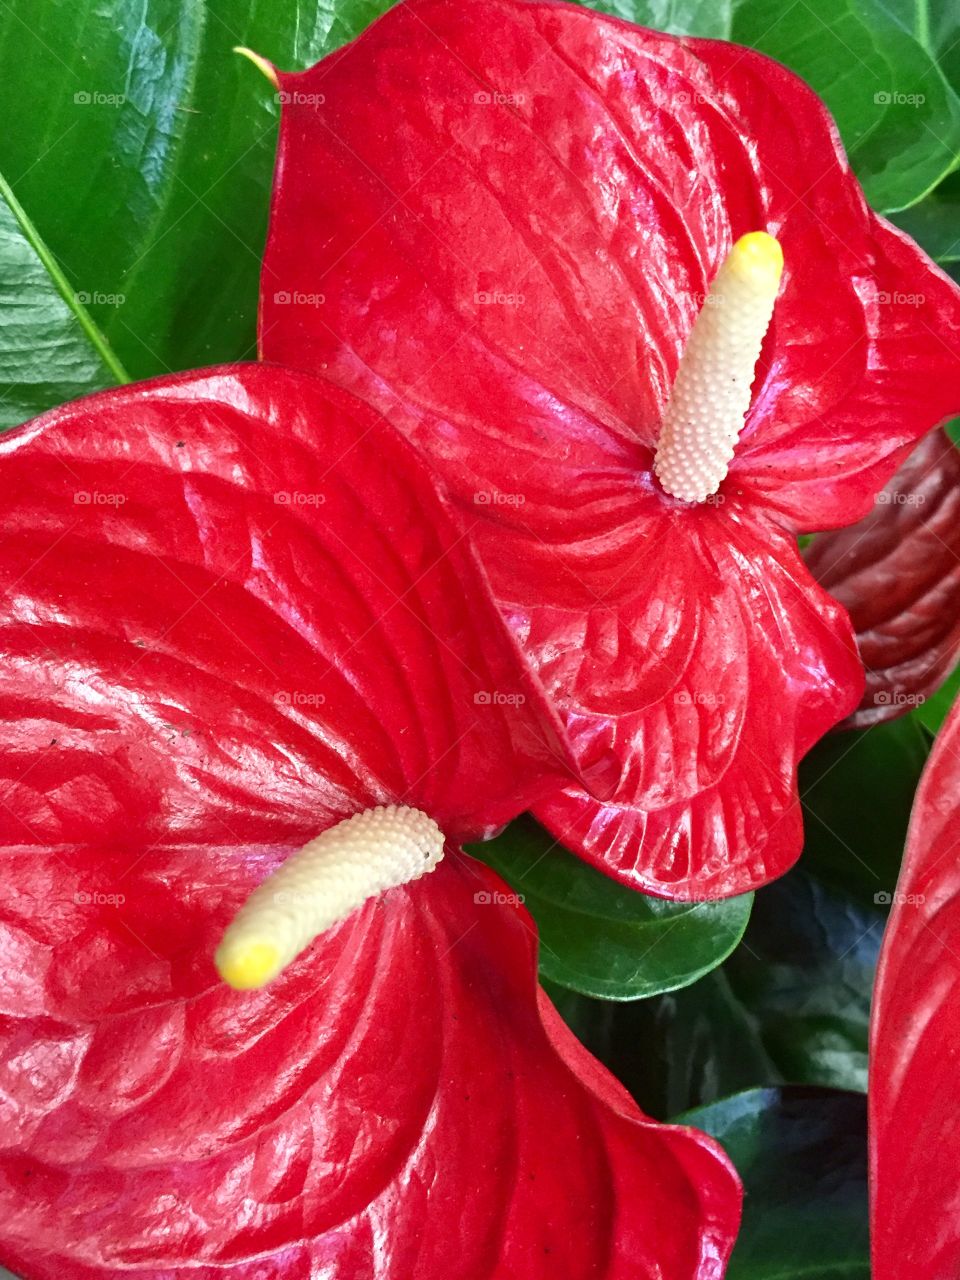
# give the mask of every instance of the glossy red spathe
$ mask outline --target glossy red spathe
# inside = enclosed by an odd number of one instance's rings
[[[960,1125],[956,1104],[956,1056],[960,1033],[960,709],[957,705],[943,725],[923,774],[915,799],[904,860],[884,938],[872,1004],[869,1083],[872,1273],[876,1280],[901,1280],[906,1274],[919,1280],[943,1280],[960,1272],[960,1223],[956,1211],[956,1174],[960,1153]]]
[[[93,397],[49,414],[0,440],[7,536],[0,564],[0,711],[5,731],[0,764],[0,954],[6,976],[0,1025],[0,1259],[28,1280],[99,1280],[120,1271],[139,1280],[303,1280],[377,1273],[386,1280],[634,1277],[637,1266],[675,1280],[719,1280],[737,1226],[739,1190],[730,1165],[704,1135],[650,1123],[538,1001],[533,923],[497,877],[450,845],[437,872],[369,903],[315,943],[265,990],[238,994],[217,981],[211,956],[225,926],[248,894],[284,857],[336,820],[376,803],[399,801],[429,811],[452,837],[475,836],[506,820],[568,774],[564,737],[497,610],[463,531],[416,451],[373,412],[324,382],[263,366],[238,366],[178,376]]]
[[[796,761],[824,731],[857,707],[864,680],[848,618],[812,581],[794,546],[797,531],[844,525],[862,516],[913,442],[960,403],[960,294],[912,243],[867,209],[822,102],[782,65],[728,43],[667,37],[570,5],[500,0],[468,7],[449,0],[414,0],[392,10],[356,41],[302,75],[280,76],[284,102],[272,221],[262,280],[261,349],[269,359],[324,371],[389,412],[438,467],[468,521],[504,612],[555,700],[584,767],[614,781],[609,791],[568,786],[536,813],[570,847],[628,883],[673,898],[740,892],[782,873],[799,853],[802,825],[795,784]],[[744,432],[729,474],[712,502],[697,510],[665,496],[652,475],[653,450],[679,358],[712,279],[736,237],[761,228],[779,237],[787,264]]]

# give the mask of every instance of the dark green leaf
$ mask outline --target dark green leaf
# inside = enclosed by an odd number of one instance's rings
[[[910,716],[857,731],[829,735],[805,758],[799,769],[805,831],[804,868],[825,882],[847,893],[858,907],[885,906],[896,885],[913,797],[929,747],[918,723]]]
[[[646,1113],[662,1120],[694,1105],[709,1102],[737,1090],[782,1081],[782,1076],[767,1052],[753,1018],[733,993],[724,965],[689,987],[649,1000],[619,1005],[591,999],[547,985],[560,1013],[588,1049],[628,1088]]]
[[[632,1000],[685,986],[717,966],[735,947],[747,925],[753,894],[711,903],[671,903],[649,897],[623,887],[573,857],[530,819],[515,823],[495,841],[472,847],[470,851],[494,867],[522,896],[538,925],[541,949],[541,972],[546,978],[577,991],[614,1000]]]
[[[61,274],[39,235],[3,178],[0,176],[0,427],[24,421],[49,407],[119,381],[127,378],[84,304]]]
[[[835,118],[854,167],[873,206],[883,211],[903,209],[923,198],[955,165],[960,146],[960,103],[937,64],[923,5],[894,0],[810,0],[787,6],[779,0],[737,0],[731,38],[779,59],[800,75],[824,98]]]
[[[751,1018],[767,1053],[784,1081],[866,1091],[870,1003],[873,980],[886,918],[881,906],[860,906],[798,869],[758,893],[745,941],[723,968],[733,994]]]
[[[870,997],[884,921],[881,907],[863,908],[797,869],[758,892],[745,938],[725,964],[691,987],[635,1004],[619,1006],[551,990],[559,1009],[581,1039],[632,1091],[647,1112],[662,1118],[740,1089],[786,1082],[865,1090]]]
[[[960,174],[953,174],[937,187],[934,191],[918,204],[897,214],[893,220],[922,246],[924,250],[938,263],[945,267],[960,261]]]
[[[0,110],[6,125],[0,135],[0,168],[50,251],[71,292],[90,296],[89,312],[133,377],[253,355],[259,265],[266,225],[278,110],[274,88],[232,46],[248,44],[284,68],[305,66],[362,29],[387,5],[376,0],[298,0],[265,6],[254,0],[223,0],[215,6],[196,0],[33,0],[0,7]],[[51,385],[48,405],[64,398]]]
[[[680,1119],[713,1135],[727,1150],[743,1180],[745,1192],[743,1225],[726,1275],[729,1280],[869,1280],[866,1120],[866,1099],[862,1095],[816,1089],[788,1088],[753,1090],[684,1114]]]

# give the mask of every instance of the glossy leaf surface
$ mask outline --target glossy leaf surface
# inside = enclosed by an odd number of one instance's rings
[[[521,819],[495,840],[474,848],[474,854],[495,868],[517,892],[537,923],[541,949],[540,966],[543,977],[564,987],[609,1000],[633,1000],[691,984],[722,962],[740,941],[750,916],[752,894],[718,902],[670,903],[631,891],[573,857],[532,820]]]
[[[865,512],[910,443],[960,402],[960,295],[905,238],[869,214],[821,103],[782,67],[737,46],[670,39],[563,5],[497,3],[479,8],[427,0],[392,11],[351,46],[286,85],[272,225],[262,283],[261,348],[270,359],[324,370],[387,410],[435,461],[469,521],[502,606],[560,708],[583,765],[614,776],[600,803],[571,788],[536,813],[563,843],[632,885],[669,898],[735,894],[780,874],[799,853],[802,829],[794,782],[797,759],[859,700],[861,673],[844,613],[814,587],[794,551],[795,529],[849,523]],[[745,434],[716,502],[695,510],[664,496],[650,473],[660,415],[699,303],[734,237],[762,225],[780,236],[788,265]],[[907,292],[923,294],[921,306],[901,302]]]
[[[889,907],[901,865],[913,798],[928,754],[928,739],[919,724],[909,717],[845,734],[833,734],[820,744],[801,765],[800,784],[806,836],[802,866],[820,879],[846,893],[859,907]]]
[[[960,1027],[960,749],[960,711],[954,709],[941,730],[916,796],[905,858],[882,949],[872,1013],[870,1130],[873,1273],[875,1280],[896,1280],[907,1272],[921,1280],[938,1280],[960,1268],[960,1231],[955,1210],[957,1161],[960,1156],[960,1125],[957,1118],[955,1057]]]
[[[49,249],[70,290],[134,378],[225,360],[253,358],[257,277],[263,245],[279,108],[275,91],[232,47],[246,44],[288,66],[306,66],[355,35],[386,6],[378,0],[335,0],[262,5],[252,0],[121,0],[105,5],[95,0],[41,0],[0,8],[0,109],[8,125],[0,138],[0,170]],[[33,398],[0,404],[0,420],[5,426],[114,379],[86,366],[97,357],[92,347],[81,358],[54,346],[49,337],[41,345],[48,372],[63,366],[59,386],[36,386]],[[15,340],[10,353],[18,377],[39,360],[24,334],[0,332],[0,339]],[[50,317],[29,295],[19,294],[17,316],[42,332]],[[0,281],[17,280],[17,258],[0,241]]]
[[[744,1224],[727,1273],[727,1280],[837,1280],[870,1280],[865,1208],[867,1192],[865,1141],[866,1101],[861,1095],[817,1089],[787,1088],[746,1092],[687,1114],[690,1119],[726,1142],[744,1176],[746,1190]]]
[[[47,415],[0,442],[9,535],[2,567],[2,713],[7,729],[0,796],[0,855],[7,892],[0,908],[0,952],[6,974],[0,1056],[5,1114],[0,1169],[2,1259],[36,1280],[93,1280],[122,1271],[140,1279],[306,1280],[313,1275],[460,1278],[635,1276],[637,1267],[678,1280],[718,1280],[736,1227],[739,1193],[731,1168],[703,1135],[649,1123],[537,997],[535,932],[525,913],[502,902],[507,886],[452,845],[433,874],[371,902],[319,939],[262,992],[235,993],[216,981],[211,952],[243,899],[283,858],[337,818],[379,802],[401,801],[430,811],[448,832],[475,835],[512,815],[559,765],[560,738],[453,516],[412,448],[373,413],[326,384],[263,366],[231,366],[104,394]]]
[[[651,999],[618,1006],[553,989],[559,1009],[580,1040],[623,1081],[648,1113],[664,1118],[744,1089],[793,1083],[866,1091],[870,995],[885,918],[882,906],[864,905],[798,868],[758,893],[743,942],[724,964],[690,986]]]
[[[59,270],[37,230],[7,184],[0,178],[0,389],[0,426],[22,422],[50,406],[128,378],[89,313],[88,306]]]

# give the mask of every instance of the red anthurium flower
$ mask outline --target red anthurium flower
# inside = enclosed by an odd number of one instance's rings
[[[90,1280],[120,1271],[129,1277],[256,1280],[556,1277],[720,1277],[737,1224],[739,1190],[727,1161],[704,1135],[649,1123],[537,996],[533,925],[496,876],[461,853],[453,840],[486,832],[567,776],[563,743],[541,691],[498,613],[479,563],[418,453],[371,410],[324,383],[264,366],[233,366],[106,393],[53,412],[0,441],[7,538],[0,568],[1,711],[9,731],[0,763],[0,846],[6,890],[0,908],[0,949],[5,975],[0,1043],[0,1258],[30,1280]]]
[[[870,1156],[873,1275],[876,1280],[939,1280],[960,1274],[960,1221],[956,1208],[957,1165],[960,1160],[960,1118],[956,1107],[957,1053],[960,1033],[960,705],[946,720],[927,764],[915,800],[904,861],[882,947],[871,1014],[870,1077]]]
[[[866,671],[867,685],[863,700],[844,727],[861,727],[905,715],[936,690],[957,663],[960,646],[960,452],[943,430],[926,435],[878,496],[876,508],[854,526],[818,536],[803,554],[816,580],[849,611]]]
[[[564,4],[411,0],[309,72],[279,77],[284,104],[272,224],[263,277],[261,347],[267,359],[325,371],[392,414],[434,461],[465,511],[502,608],[555,700],[584,766],[614,765],[616,785],[598,800],[571,783],[536,812],[564,842],[619,878],[665,897],[735,893],[777,876],[799,853],[802,830],[794,777],[798,757],[859,702],[864,680],[847,616],[812,580],[796,551],[796,531],[840,526],[862,517],[911,444],[960,403],[960,293],[905,236],[869,212],[822,102],[780,65],[729,43],[671,38]]]

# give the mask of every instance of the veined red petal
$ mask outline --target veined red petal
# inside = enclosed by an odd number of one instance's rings
[[[814,577],[850,612],[868,683],[863,701],[843,727],[861,727],[904,715],[933,693],[956,665],[960,648],[960,452],[943,430],[931,433],[916,447],[876,500],[876,509],[850,528],[819,535],[803,554]]]
[[[7,990],[0,1042],[4,1142],[0,1158],[2,1260],[33,1280],[98,1280],[121,1270],[135,1280],[230,1276],[243,1280],[352,1279],[375,1272],[385,1280],[581,1280],[630,1280],[643,1273],[675,1280],[720,1280],[740,1216],[738,1180],[720,1151],[702,1133],[647,1122],[617,1084],[577,1044],[549,1007],[538,1012],[534,925],[495,874],[451,847],[437,871],[366,906],[320,939],[263,992],[236,993],[217,982],[210,958],[220,929],[284,850],[177,846],[147,850],[132,868],[129,849],[5,852],[3,871],[8,887],[0,927],[4,956],[17,955],[21,977],[15,997]]]
[[[309,72],[287,76],[272,223],[262,280],[261,348],[269,358],[325,372],[385,410],[436,464],[468,521],[502,608],[556,701],[599,803],[574,783],[537,812],[581,854],[630,882],[669,896],[743,891],[784,870],[800,851],[801,828],[793,774],[800,753],[855,706],[863,688],[845,615],[815,588],[784,538],[858,519],[916,439],[960,404],[960,292],[913,244],[868,210],[822,102],[782,66],[736,45],[667,37],[566,4],[411,0]],[[736,237],[762,227],[780,239],[787,265],[748,420],[731,470],[710,510],[695,511],[667,497],[652,476],[652,453],[677,364],[711,280]]]
[[[799,528],[824,529],[862,516],[908,446],[960,405],[960,290],[903,234],[869,211],[824,105],[799,78],[765,56],[732,44],[666,36],[572,5],[505,0],[467,7],[450,0],[414,0],[389,12],[355,41],[304,73],[281,76],[284,101],[272,223],[262,278],[261,347],[266,358],[324,370],[389,404],[398,397],[427,413],[416,431],[465,497],[512,467],[519,489],[534,457],[576,454],[595,471],[607,467],[618,441],[636,472],[646,472],[677,363],[710,283],[736,237],[758,228],[773,232],[784,247],[785,272],[751,410],[727,485]]]
[[[261,366],[232,366],[99,395],[40,418],[0,442],[9,536],[2,565],[0,712],[7,727],[0,794],[0,953],[8,976],[0,1002],[0,1258],[33,1280],[97,1280],[120,1271],[139,1280],[294,1280],[374,1273],[386,1280],[633,1277],[638,1266],[674,1280],[719,1280],[737,1228],[740,1188],[727,1160],[703,1134],[652,1124],[537,1002],[535,933],[499,878],[449,845],[444,863],[426,878],[371,901],[312,945],[264,991],[236,993],[218,981],[211,958],[218,938],[245,898],[295,847],[345,813],[390,799],[428,809],[449,831],[478,832],[504,820],[565,773],[561,739],[494,603],[479,565],[418,454],[374,413],[315,379]]]
[[[205,843],[305,840],[345,814],[380,803],[407,803],[428,811],[453,839],[488,834],[568,774],[561,732],[494,604],[483,572],[421,458],[377,413],[318,379],[248,364],[173,377],[84,399],[35,421],[0,441],[7,535],[0,574],[4,602],[0,627],[0,713],[11,735],[3,757],[0,819],[5,840],[37,845],[111,838]]]
[[[581,642],[565,656],[570,663],[583,664],[582,672],[557,673],[545,640],[536,651],[548,688],[563,687],[574,744],[586,756],[602,748],[625,762],[618,787],[607,801],[596,800],[573,784],[535,806],[536,815],[562,842],[621,879],[649,893],[667,897],[724,896],[761,885],[788,870],[802,847],[802,818],[796,774],[798,760],[842,716],[858,704],[864,677],[847,615],[810,578],[792,540],[769,527],[756,528],[741,514],[727,513],[726,532],[717,534],[718,513],[706,510],[692,521],[681,511],[651,538],[648,554],[635,556],[626,580],[588,612]],[[650,701],[641,706],[633,690],[645,690]],[[542,637],[531,628],[527,648]]]
[[[956,1055],[960,1034],[960,733],[960,707],[955,707],[941,730],[921,780],[914,805],[904,861],[882,947],[872,1007],[869,1086],[872,1247],[874,1280],[900,1280],[905,1274],[920,1280],[941,1280],[960,1271],[960,1224],[956,1211],[957,1166],[960,1159],[960,1124],[956,1104]]]

